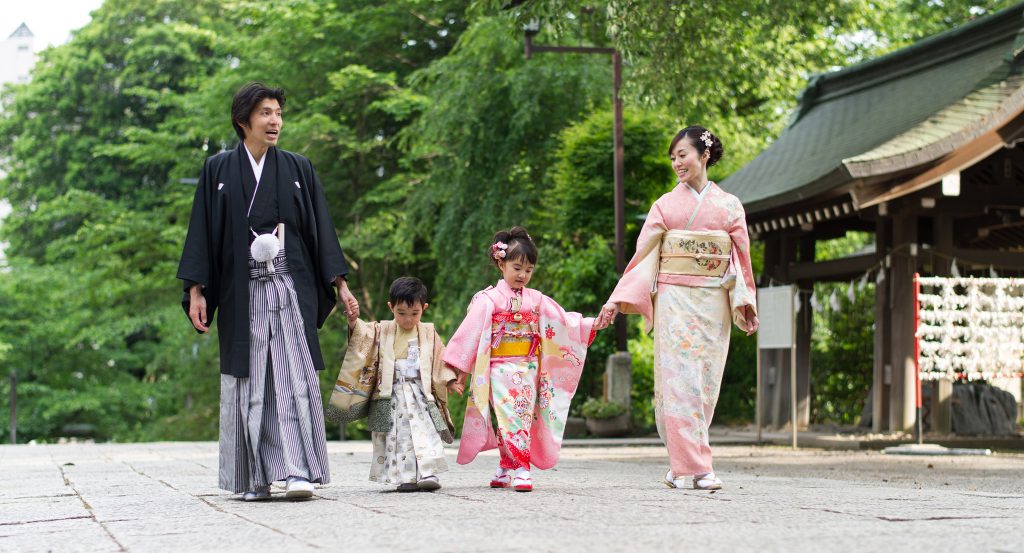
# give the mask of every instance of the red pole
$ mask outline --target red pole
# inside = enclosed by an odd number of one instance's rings
[[[914,367],[916,402],[916,412],[917,440],[918,444],[923,444],[922,400],[922,394],[920,374],[920,338],[918,334],[920,323],[920,303],[919,299],[920,289],[919,274],[915,272],[913,280],[914,290],[914,335],[915,339],[914,358]]]

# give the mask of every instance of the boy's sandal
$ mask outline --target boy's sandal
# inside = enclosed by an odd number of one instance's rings
[[[722,482],[713,472],[702,475],[695,476],[693,482],[693,488],[700,490],[717,490],[722,489]]]
[[[441,488],[438,477],[433,475],[425,477],[417,482],[417,486],[419,490],[426,491],[434,491]]]
[[[399,492],[407,493],[408,492],[416,492],[420,490],[420,488],[417,483],[403,483],[398,485],[397,490]]]

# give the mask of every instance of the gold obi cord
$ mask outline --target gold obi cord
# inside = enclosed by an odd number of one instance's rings
[[[527,357],[535,355],[539,345],[539,323],[536,315],[532,313],[504,313],[495,314],[492,320],[492,342],[491,357]]]
[[[687,231],[671,230],[666,233],[661,243],[659,270],[661,274],[722,277],[728,269],[732,246],[731,237],[725,231]]]

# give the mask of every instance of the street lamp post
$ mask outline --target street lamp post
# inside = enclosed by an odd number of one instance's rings
[[[620,276],[624,273],[626,263],[625,256],[624,161],[622,101],[619,93],[621,85],[621,55],[615,48],[589,47],[552,46],[534,45],[533,38],[539,31],[538,23],[532,22],[524,26],[524,53],[527,60],[531,59],[533,54],[543,52],[610,55],[613,63],[613,95],[614,117],[613,144],[614,188],[614,212],[616,269]],[[627,329],[625,316],[620,314],[615,321],[617,350],[621,352],[627,351]]]

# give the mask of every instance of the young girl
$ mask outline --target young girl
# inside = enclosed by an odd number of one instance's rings
[[[445,363],[458,370],[460,384],[471,374],[472,397],[468,403],[457,461],[461,465],[471,462],[479,452],[497,447],[500,453],[500,462],[490,487],[532,491],[531,465],[547,470],[556,464],[571,398],[577,387],[588,347],[594,338],[594,319],[567,312],[552,299],[533,289],[527,288],[537,261],[537,248],[524,227],[514,227],[510,230],[496,233],[487,254],[502,275],[497,284],[475,294],[465,319],[450,341],[443,358]],[[491,426],[489,411],[493,407],[498,427],[497,437]]]

